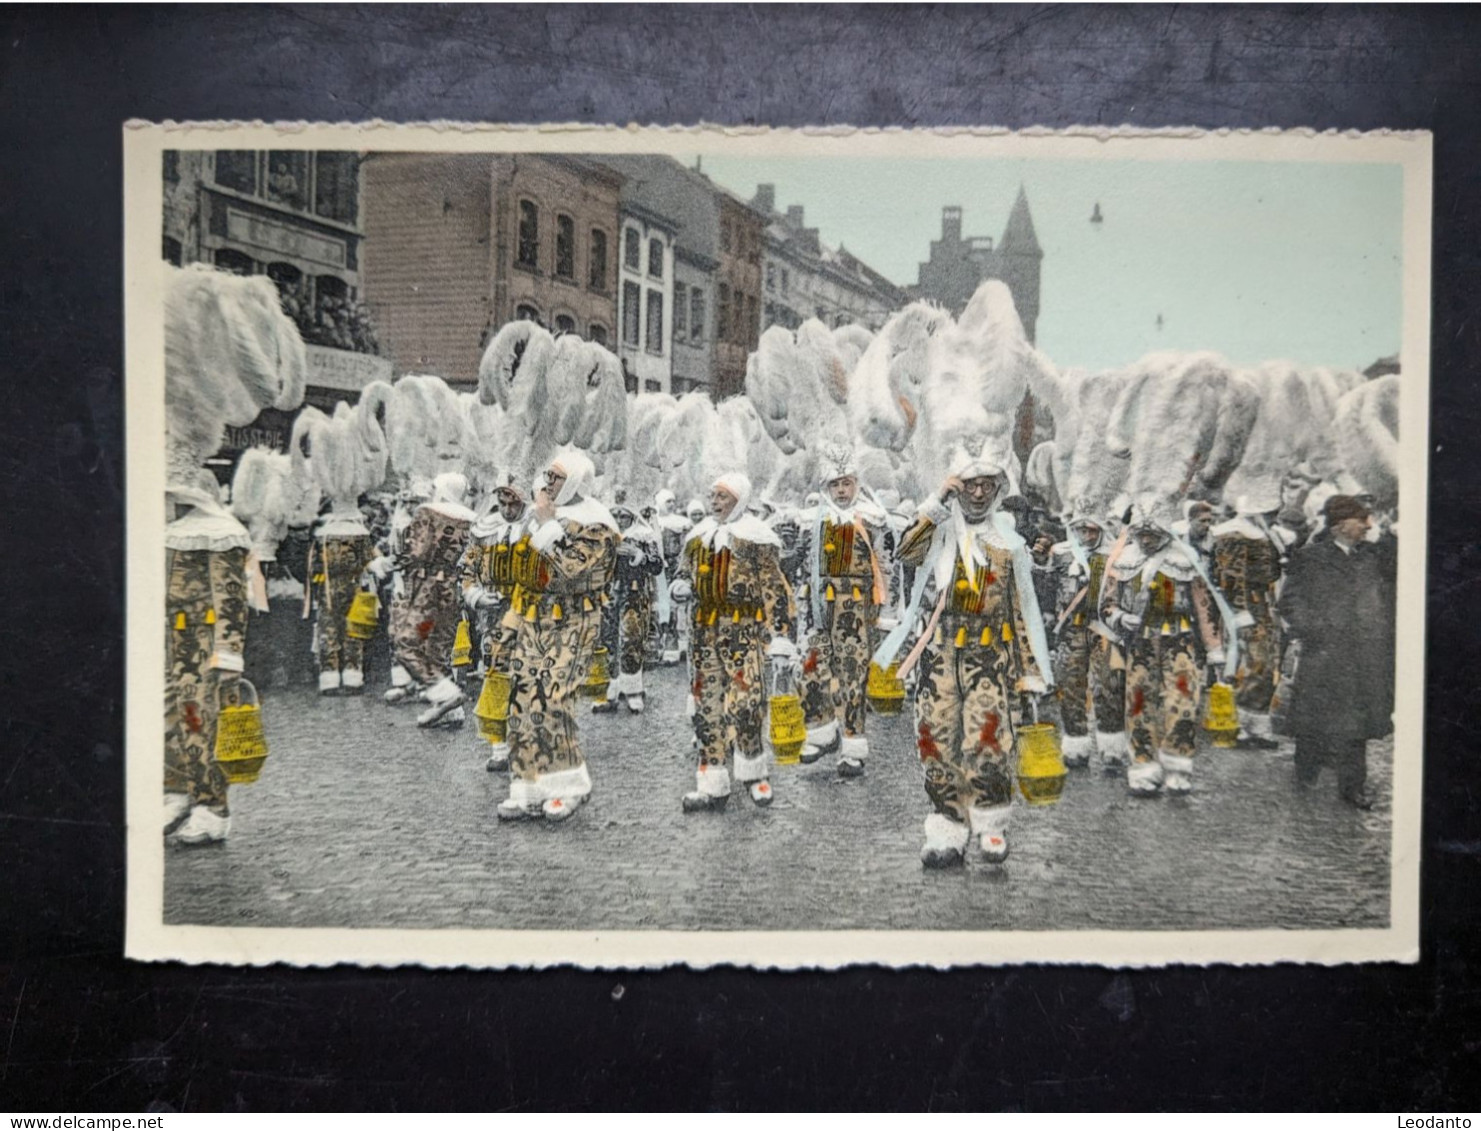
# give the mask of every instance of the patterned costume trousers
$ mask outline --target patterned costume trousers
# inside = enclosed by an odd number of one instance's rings
[[[457,577],[445,574],[409,574],[404,579],[405,595],[393,601],[390,618],[390,639],[395,660],[402,665],[417,683],[427,687],[452,674],[451,654],[460,617],[461,593]]]
[[[543,775],[578,769],[586,764],[579,742],[572,706],[588,676],[593,653],[599,641],[601,614],[599,607],[582,612],[579,608],[556,621],[545,609],[535,620],[528,620],[511,611],[504,617],[503,628],[514,637],[507,661],[511,684],[507,739],[512,773],[515,779],[533,782]]]
[[[1126,682],[1126,710],[1130,743],[1135,761],[1143,763],[1155,760],[1159,750],[1190,758],[1195,752],[1204,673],[1195,653],[1192,633],[1168,636],[1153,634],[1133,639],[1129,649]]]
[[[970,810],[1003,806],[1011,803],[1015,738],[1010,710],[1015,682],[1013,653],[1000,642],[980,644],[969,620],[964,644],[957,645],[957,624],[949,617],[943,620],[934,644],[926,649],[919,663],[915,705],[918,753],[925,771],[925,789],[936,811],[957,822],[968,822]]]
[[[736,623],[721,618],[716,624],[691,626],[689,661],[692,693],[696,703],[693,726],[700,745],[700,765],[727,766],[732,750],[738,750],[745,758],[758,758],[764,754],[763,733],[766,711],[763,657],[771,634],[766,625],[747,620]]]
[[[343,669],[364,670],[364,641],[348,635],[346,618],[363,572],[374,554],[369,536],[322,539],[319,546],[324,559],[320,565],[323,579],[318,592],[318,612],[317,623],[320,671],[337,671]]]
[[[841,583],[834,582],[837,587],[835,599],[825,605],[824,624],[814,631],[803,665],[802,697],[806,726],[816,728],[837,718],[846,736],[864,736],[867,711],[867,682],[872,651],[871,632],[875,611],[870,592],[861,586],[859,599]]]
[[[653,597],[646,589],[626,593],[622,604],[620,631],[621,638],[620,661],[620,674],[627,675],[641,673],[644,669],[647,649],[653,622]]]
[[[1083,736],[1089,733],[1088,703],[1093,700],[1096,729],[1104,733],[1116,733],[1125,729],[1125,671],[1113,665],[1114,644],[1085,625],[1066,625],[1060,632],[1056,661],[1056,682],[1062,722],[1066,735]]]
[[[1239,670],[1236,689],[1236,703],[1239,708],[1258,713],[1269,713],[1277,682],[1281,655],[1281,644],[1279,630],[1269,605],[1263,604],[1252,610],[1255,624],[1239,629]]]
[[[165,792],[187,793],[193,804],[207,806],[221,816],[229,815],[226,777],[214,758],[219,712],[220,673],[211,666],[216,647],[216,621],[228,617],[234,624],[246,624],[246,549],[226,551],[168,551],[165,725]]]

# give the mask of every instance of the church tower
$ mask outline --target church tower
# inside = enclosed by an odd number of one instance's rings
[[[1009,287],[1029,341],[1036,342],[1036,324],[1040,306],[1040,272],[1043,253],[1038,241],[1025,191],[1021,185],[997,250],[999,276]]]

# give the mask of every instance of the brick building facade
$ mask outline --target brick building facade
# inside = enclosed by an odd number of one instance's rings
[[[743,392],[747,358],[758,347],[761,325],[762,263],[766,217],[743,201],[717,188],[719,220],[719,267],[716,274],[716,307],[712,397],[718,401]]]
[[[532,318],[554,330],[573,332],[612,347],[616,339],[620,173],[565,155],[374,153],[363,165],[365,235],[372,250],[366,257],[364,295],[376,314],[384,350],[393,358],[398,373],[429,372],[461,385],[475,381],[484,344],[497,328],[516,318]]]
[[[768,218],[765,235],[763,328],[776,324],[793,329],[809,318],[816,318],[831,328],[855,322],[877,331],[886,319],[905,303],[904,291],[841,247],[836,249],[822,243],[818,229],[806,227],[803,206],[791,205],[782,213],[775,208],[775,185],[760,184],[750,204]]]

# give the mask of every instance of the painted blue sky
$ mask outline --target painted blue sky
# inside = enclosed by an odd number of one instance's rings
[[[704,155],[703,168],[713,179],[749,199],[758,183],[775,183],[778,209],[800,203],[826,243],[841,244],[899,284],[913,283],[930,241],[939,236],[942,206],[962,205],[964,234],[999,238],[1020,183],[1026,189],[1044,257],[1038,343],[1058,365],[1099,367],[1125,364],[1154,349],[1214,349],[1241,365],[1272,359],[1360,368],[1400,349],[1402,172],[1396,165],[1311,163],[949,159],[756,158]],[[1097,201],[1105,219],[1099,226],[1088,222]]]

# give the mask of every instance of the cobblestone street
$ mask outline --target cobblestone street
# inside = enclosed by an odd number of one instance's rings
[[[830,761],[775,769],[776,802],[760,811],[739,791],[724,814],[682,815],[678,799],[693,783],[683,668],[651,672],[647,714],[581,718],[595,789],[591,801],[568,823],[499,825],[492,810],[507,793],[507,775],[487,773],[473,718],[461,731],[419,732],[415,709],[384,706],[377,680],[363,698],[320,698],[308,688],[270,691],[263,707],[272,753],[259,783],[232,789],[233,828],[226,845],[166,851],[165,914],[167,923],[258,926],[803,929],[1167,929],[1379,927],[1389,921],[1390,742],[1370,746],[1370,784],[1379,804],[1368,814],[1339,803],[1329,770],[1311,791],[1297,791],[1289,741],[1277,752],[1202,750],[1190,797],[1128,798],[1122,777],[1093,769],[1071,771],[1061,804],[1041,809],[1015,807],[1011,859],[1000,869],[971,860],[963,871],[924,872],[917,858],[926,803],[907,716],[870,719],[872,758],[866,778],[840,782]]]

